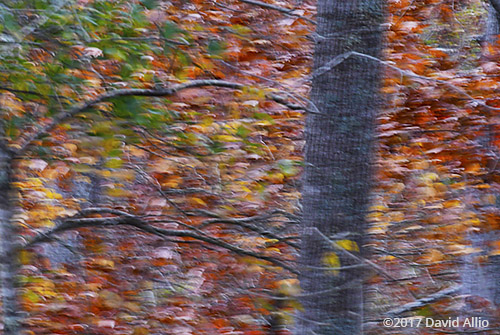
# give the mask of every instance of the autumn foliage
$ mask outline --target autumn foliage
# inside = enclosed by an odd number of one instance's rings
[[[276,94],[292,104],[305,106],[306,85],[295,81],[306,74],[310,57],[307,36],[313,27],[298,17],[277,16],[272,11],[234,1],[225,3],[140,1],[82,1],[60,5],[30,1],[12,4],[12,10],[2,9],[5,34],[15,40],[1,46],[4,57],[3,72],[2,116],[8,147],[23,153],[15,159],[16,212],[13,218],[25,249],[19,252],[19,297],[27,333],[172,334],[262,334],[283,311],[293,312],[293,303],[275,305],[274,297],[288,292],[296,283],[292,273],[279,265],[292,269],[297,236],[298,178],[301,168],[302,112],[277,104],[267,97]],[[106,99],[55,123],[51,120],[113,90],[135,88],[155,90],[195,80],[225,80],[244,85],[239,90],[197,86],[162,98],[129,96]],[[304,4],[301,12],[310,15],[314,7]],[[44,126],[48,134],[38,133]]]
[[[386,95],[386,109],[379,119],[379,156],[375,199],[369,216],[373,224],[369,232],[375,261],[386,269],[390,277],[376,276],[371,281],[378,289],[373,291],[373,318],[446,289],[455,289],[454,293],[404,311],[399,316],[414,316],[439,318],[481,316],[490,320],[489,335],[497,332],[499,317],[495,295],[498,289],[498,263],[499,245],[498,224],[500,220],[498,206],[499,178],[497,165],[499,150],[497,79],[494,73],[497,66],[498,44],[481,43],[487,16],[483,3],[475,1],[426,1],[422,2],[390,1],[386,53],[387,68],[383,91]],[[421,329],[420,334],[442,334],[451,329]],[[383,333],[401,334],[401,329],[383,329]],[[377,324],[370,332],[375,334],[381,331]],[[384,295],[395,297],[389,301]]]
[[[235,0],[214,1],[82,0],[65,2],[13,1],[0,5],[1,104],[2,140],[16,155],[12,166],[15,179],[10,197],[15,210],[12,220],[19,236],[12,237],[19,245],[19,298],[26,334],[228,334],[267,335],[274,324],[290,330],[300,291],[295,277],[300,215],[300,173],[304,163],[302,157],[304,113],[313,112],[307,98],[314,32],[314,3],[307,1],[265,2],[288,12]],[[402,334],[401,329],[384,329],[379,321],[396,308],[457,285],[454,292],[400,314],[445,318],[460,315],[489,317],[492,335],[499,325],[498,303],[472,285],[469,273],[480,273],[491,283],[500,270],[490,267],[500,256],[500,192],[499,159],[500,135],[498,87],[500,44],[478,43],[487,16],[481,1],[387,1],[384,95],[385,107],[379,118],[376,185],[371,209],[368,248],[376,268],[368,271],[367,330],[370,334]],[[160,96],[121,96],[85,104],[116,90],[169,88],[196,80],[213,80],[238,83],[241,87],[198,85]],[[419,334],[441,334],[440,329],[419,328]],[[488,287],[489,292],[500,292],[499,287]],[[63,113],[77,110],[69,117]]]

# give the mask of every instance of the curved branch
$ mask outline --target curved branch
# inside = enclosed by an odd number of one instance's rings
[[[115,227],[123,225],[134,227],[144,232],[164,238],[173,237],[187,237],[226,249],[240,255],[250,256],[259,259],[264,260],[281,267],[293,273],[297,273],[297,271],[282,261],[270,256],[268,256],[239,247],[217,238],[187,230],[173,230],[160,228],[149,225],[148,223],[131,214],[123,213],[123,215],[114,217],[94,218],[83,218],[73,217],[62,220],[60,224],[53,228],[40,233],[26,242],[19,246],[19,249],[24,249],[33,246],[37,244],[51,241],[54,235],[70,230],[74,230],[85,227]],[[94,208],[87,209],[88,213],[111,213],[111,210]]]
[[[130,96],[161,97],[165,97],[174,95],[180,91],[191,88],[204,87],[209,86],[227,88],[241,90],[246,86],[242,84],[220,80],[194,80],[167,88],[151,89],[140,89],[136,88],[124,89],[120,89],[104,93],[99,95],[93,99],[81,103],[66,111],[62,111],[54,116],[48,124],[40,125],[33,134],[29,135],[16,151],[16,155],[20,155],[26,151],[32,141],[46,134],[56,126],[65,120],[69,119],[75,115],[95,106],[97,104],[114,98]],[[285,99],[274,94],[268,94],[267,98],[285,106],[291,109],[301,109],[311,113],[306,107],[291,104],[285,101]]]

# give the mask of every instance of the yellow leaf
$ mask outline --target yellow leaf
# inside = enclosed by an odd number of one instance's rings
[[[50,199],[62,199],[62,195],[59,194],[53,191],[49,190],[48,190],[46,191],[45,192],[46,196]]]
[[[443,203],[444,208],[450,208],[459,207],[461,204],[462,203],[458,200],[448,200]]]
[[[283,183],[285,176],[281,173],[273,173],[263,178],[265,179],[272,183],[277,184]]]
[[[23,250],[19,252],[19,261],[22,265],[26,265],[29,264],[31,257],[31,253],[25,250]]]
[[[476,218],[474,218],[464,221],[464,223],[469,224],[475,226],[480,226],[481,224],[481,223],[480,219]]]
[[[214,119],[210,117],[206,117],[201,121],[201,125],[207,127],[212,125],[214,121]]]
[[[435,173],[429,172],[431,173],[426,173],[421,177],[424,182],[428,184],[429,184],[438,179],[440,177]]]
[[[117,188],[110,188],[106,189],[106,194],[112,197],[124,197],[131,196],[131,192],[128,191],[123,189]]]
[[[277,239],[269,239],[265,238],[264,240],[266,244],[274,244],[279,242],[279,240]]]
[[[370,207],[370,211],[387,211],[388,208],[386,206],[380,205],[375,205]]]
[[[355,251],[360,252],[359,247],[356,242],[349,240],[340,240],[335,242],[338,246],[346,250],[351,251]]]
[[[332,252],[329,252],[324,255],[322,259],[323,264],[333,269],[329,271],[335,275],[339,275],[339,270],[335,269],[336,268],[340,268],[341,264],[340,265],[340,260],[336,253]]]
[[[214,140],[224,142],[237,142],[241,141],[241,139],[237,137],[229,135],[216,135],[215,137],[214,135]]]
[[[207,205],[206,202],[201,199],[196,197],[192,197],[191,200],[192,201],[197,204],[205,206]]]
[[[40,301],[40,297],[34,291],[30,290],[26,290],[22,295],[23,300],[28,301],[31,303],[35,304],[39,302]]]

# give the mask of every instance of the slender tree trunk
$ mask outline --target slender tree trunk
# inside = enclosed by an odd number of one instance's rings
[[[11,155],[4,148],[4,146],[0,146],[0,278],[2,306],[3,335],[19,335],[18,305],[16,287],[16,275],[18,264],[17,255],[13,253],[14,248],[15,232],[11,223],[11,219],[13,214],[11,197],[12,159]]]
[[[488,15],[486,24],[485,35],[485,42],[492,43],[496,43],[497,37],[500,33],[500,0],[490,0],[488,8]]]
[[[465,255],[462,259],[462,267],[460,272],[462,285],[461,293],[465,297],[469,296],[485,298],[497,308],[500,307],[500,272],[500,255],[489,255],[486,263],[483,258],[480,263],[475,255]],[[488,10],[484,36],[483,41],[487,45],[495,45],[498,41],[498,37],[500,34],[500,0],[489,0]],[[500,239],[500,232],[483,229],[479,232],[469,233],[467,237],[473,248],[478,248],[483,250],[489,252],[488,247]],[[495,140],[495,131],[492,124],[485,135],[476,139],[479,147],[486,147],[487,151],[498,153],[498,149],[494,142]],[[463,312],[464,317],[470,316],[474,308],[474,304],[466,303]],[[483,55],[486,60],[493,60],[495,56],[490,55],[488,49],[485,49]],[[488,169],[494,169],[497,163],[494,159],[488,163]],[[493,117],[487,110],[485,115],[491,121]],[[491,183],[487,174],[484,183]],[[490,315],[485,314],[484,317],[488,318]]]
[[[335,250],[327,238],[354,241],[356,245],[346,242],[340,243],[358,257],[362,255],[354,249],[362,247],[366,211],[368,204],[371,178],[375,120],[378,106],[380,71],[380,63],[358,56],[353,56],[323,74],[313,77],[311,100],[322,114],[309,114],[306,123],[306,162],[303,191],[303,223],[300,282],[303,292],[302,304],[304,309],[297,317],[296,335],[318,334],[353,335],[362,334],[363,302],[363,268],[359,261],[339,250]],[[379,57],[381,49],[381,25],[383,21],[383,0],[318,0],[318,10],[314,69],[322,67],[338,55],[352,51]],[[337,270],[324,267],[336,267],[337,263],[346,269]]]

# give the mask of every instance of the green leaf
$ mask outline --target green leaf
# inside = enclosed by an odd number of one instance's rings
[[[297,168],[297,164],[298,165],[296,161],[286,159],[282,159],[277,162],[281,173],[286,176],[288,177],[296,175],[299,173],[299,169]]]
[[[211,40],[208,44],[207,50],[209,55],[213,56],[214,57],[219,57],[225,52],[226,48],[226,43],[222,41],[215,40]]]
[[[123,61],[127,60],[127,54],[122,50],[115,48],[108,48],[104,50],[104,54],[108,57],[116,60]]]
[[[41,300],[39,296],[34,292],[32,290],[28,290],[23,294],[23,298],[31,302],[32,303],[37,303]]]
[[[156,0],[143,0],[142,2],[143,6],[150,10],[158,6],[158,1]]]
[[[121,157],[121,156],[123,153],[122,149],[113,149],[108,152],[108,156],[113,157]]]
[[[237,128],[236,135],[242,138],[246,138],[251,132],[251,130],[246,127],[242,125]]]
[[[273,124],[275,123],[274,119],[269,115],[270,114],[257,112],[253,114],[253,117],[256,119],[262,120],[266,120]]]
[[[213,153],[215,154],[223,152],[226,150],[223,143],[216,141],[212,141],[214,142],[210,142],[210,143],[208,146],[209,150]]]
[[[137,116],[141,112],[142,108],[142,104],[140,100],[135,97],[130,96],[128,97],[123,97],[112,100],[114,107],[113,111],[115,115],[122,118],[127,119],[133,118]]]
[[[115,168],[119,168],[123,165],[123,161],[121,159],[117,158],[112,158],[107,161],[106,160],[105,167],[115,169]]]
[[[176,24],[169,21],[165,22],[163,27],[161,30],[161,36],[167,39],[171,39],[180,34],[184,32],[183,30],[179,28]]]

